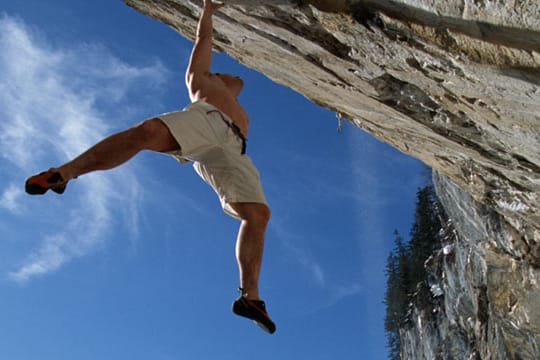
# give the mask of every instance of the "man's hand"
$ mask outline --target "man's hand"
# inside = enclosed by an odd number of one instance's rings
[[[213,2],[212,0],[204,0],[204,9],[205,11],[209,11],[212,13],[216,12],[217,10],[225,5],[222,1]]]

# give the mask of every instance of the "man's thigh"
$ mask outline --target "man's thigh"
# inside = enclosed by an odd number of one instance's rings
[[[160,118],[153,118],[148,120],[146,120],[135,127],[139,130],[143,132],[145,140],[145,149],[160,152],[171,152],[180,150],[180,145],[173,136],[168,128]]]

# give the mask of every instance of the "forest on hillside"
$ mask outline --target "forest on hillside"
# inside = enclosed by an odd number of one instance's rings
[[[387,287],[384,300],[386,307],[385,323],[384,323],[390,360],[400,360],[400,329],[406,327],[410,321],[411,311],[413,305],[420,309],[431,309],[434,298],[428,282],[428,275],[425,265],[426,260],[440,247],[445,225],[447,220],[443,210],[435,194],[433,186],[431,184],[417,190],[417,196],[414,222],[411,229],[409,241],[405,241],[397,231],[394,232],[394,247],[388,256],[386,265]]]

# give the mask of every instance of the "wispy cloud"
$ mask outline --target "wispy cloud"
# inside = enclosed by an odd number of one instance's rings
[[[105,243],[117,216],[128,220],[132,235],[137,233],[141,189],[133,166],[127,166],[104,176],[96,173],[81,178],[69,184],[67,192],[74,190],[70,195],[65,195],[60,205],[52,201],[49,194],[39,199],[21,196],[24,177],[63,162],[76,155],[109,132],[108,125],[113,117],[115,127],[127,121],[117,109],[131,101],[138,84],[144,82],[146,87],[163,83],[168,72],[159,62],[145,67],[130,65],[113,56],[102,45],[84,44],[69,48],[55,48],[22,21],[4,15],[0,19],[0,109],[0,135],[1,187],[6,189],[0,196],[2,211],[28,226],[20,232],[33,232],[37,235],[29,250],[9,275],[11,279],[21,282],[57,270],[66,262],[94,251]],[[54,216],[31,217],[38,211],[54,212]]]
[[[0,207],[1,207],[15,213],[19,212],[20,210],[18,199],[23,195],[23,190],[22,192],[21,187],[13,183],[8,185],[6,189],[0,197]]]
[[[327,281],[325,272],[320,264],[314,256],[310,253],[309,249],[301,247],[303,237],[293,234],[278,216],[274,216],[269,228],[280,242],[290,259],[300,265],[306,272],[309,277],[315,284],[321,288],[325,288]]]
[[[326,259],[317,257],[310,248],[310,244],[305,242],[305,236],[300,236],[291,232],[290,227],[284,224],[283,220],[275,215],[270,223],[270,229],[273,233],[273,237],[277,238],[280,242],[283,252],[293,266],[298,266],[303,271],[295,273],[295,277],[294,286],[298,288],[299,284],[309,284],[317,294],[317,300],[308,305],[303,308],[304,312],[310,314],[317,312],[330,307],[349,297],[358,295],[366,290],[362,282],[355,273],[349,273],[344,276],[344,272],[340,269],[332,268],[341,265],[330,262]],[[305,277],[306,281],[301,280],[300,276]],[[303,291],[308,291],[305,287]]]

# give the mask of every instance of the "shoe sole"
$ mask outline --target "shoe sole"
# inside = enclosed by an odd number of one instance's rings
[[[33,176],[26,180],[25,186],[25,190],[28,194],[33,195],[42,195],[46,193],[50,189],[58,194],[63,194],[67,185],[67,181],[56,185],[51,184],[47,181],[57,174],[61,180],[61,176],[57,173],[51,173],[50,171],[46,171]],[[47,176],[47,178],[43,177]]]
[[[25,186],[25,190],[28,194],[33,195],[42,195],[46,193],[49,189],[58,194],[63,194],[66,188],[65,184],[61,186],[57,186],[48,188],[45,188],[37,184],[33,183],[27,183]]]
[[[48,189],[49,188],[44,188],[37,184],[31,183],[27,183],[25,186],[25,190],[28,194],[33,195],[42,195],[46,193]]]
[[[274,334],[276,327],[272,320],[269,317],[266,312],[260,310],[257,306],[250,304],[250,301],[245,299],[237,299],[233,304],[232,310],[236,315],[244,317],[251,320],[263,330],[270,334]],[[262,317],[269,323],[266,323],[256,318],[258,317]]]

